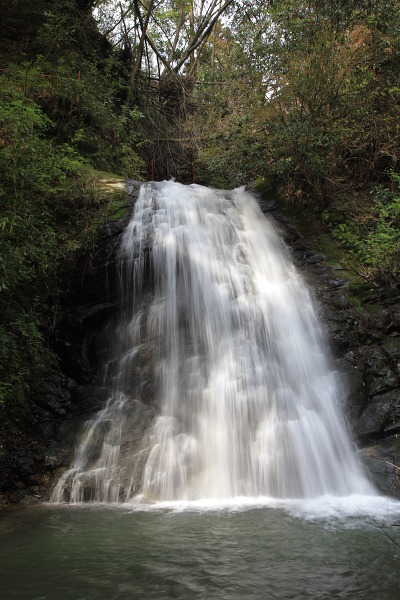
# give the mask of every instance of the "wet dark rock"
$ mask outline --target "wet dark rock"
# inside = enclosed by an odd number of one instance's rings
[[[400,372],[400,337],[396,338],[391,338],[385,339],[382,343],[382,349],[386,356],[389,356],[391,360],[395,363],[395,368]]]
[[[320,254],[316,253],[315,253],[310,256],[305,255],[306,261],[307,259],[308,264],[316,264],[321,262],[324,260],[322,256]]]
[[[361,450],[360,455],[365,465],[372,480],[378,488],[383,493],[395,496],[400,498],[400,437],[392,437],[371,445]]]
[[[337,288],[342,286],[346,284],[346,281],[343,279],[337,278],[333,278],[335,279],[328,279],[327,284],[330,287]]]
[[[106,224],[102,231],[96,251],[89,259],[87,257],[78,264],[70,275],[69,286],[70,290],[57,333],[56,349],[61,359],[61,369],[80,384],[90,383],[93,372],[97,371],[110,351],[109,342],[111,337],[105,332],[117,310],[120,273],[119,269],[118,250],[120,237],[130,219],[140,185],[136,182],[128,182],[127,188],[128,192],[124,215]]]
[[[357,427],[356,431],[360,439],[364,439],[382,437],[385,432],[390,433],[389,425],[394,423],[400,415],[400,408],[399,399],[397,391],[393,391],[386,394],[368,397],[368,403],[362,411],[357,421]]]
[[[25,502],[27,497],[27,492],[24,490],[19,490],[15,491],[12,491],[6,495],[3,495],[3,504],[21,504]]]
[[[35,473],[27,477],[27,482],[29,485],[31,490],[33,485],[36,489],[36,491],[39,491],[39,486],[42,486],[50,482],[51,476],[51,472],[47,472],[43,473]]]

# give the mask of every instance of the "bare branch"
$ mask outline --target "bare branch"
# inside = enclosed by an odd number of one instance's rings
[[[219,8],[213,17],[209,10],[196,32],[194,38],[189,46],[184,53],[182,57],[174,68],[174,72],[178,72],[192,53],[208,38],[220,16],[228,7],[234,0],[226,0]],[[215,8],[215,1],[213,5]]]
[[[176,48],[179,40],[179,36],[184,22],[184,0],[181,0],[180,11],[179,21],[177,27],[174,39],[169,56],[168,57],[168,62],[171,63],[175,55]]]
[[[146,34],[151,14],[155,0],[150,0],[149,5],[145,19],[144,23],[139,9],[137,0],[134,0],[135,10],[136,10],[142,32],[137,50],[137,55],[135,64],[130,77],[130,82],[132,85],[140,68],[141,64],[144,46],[146,38]]]

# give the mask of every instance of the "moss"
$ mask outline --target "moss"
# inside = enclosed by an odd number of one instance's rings
[[[127,212],[127,206],[121,206],[112,216],[112,218],[115,220],[119,219],[125,216]]]
[[[362,304],[359,298],[350,294],[346,293],[345,296],[347,300],[350,305],[355,307],[356,309],[362,316],[367,317],[368,313]]]
[[[257,192],[266,200],[275,199],[277,195],[277,191],[274,188],[269,181],[262,177],[260,177],[254,181],[251,187]]]

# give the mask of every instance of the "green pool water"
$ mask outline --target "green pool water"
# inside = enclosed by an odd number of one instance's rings
[[[360,509],[360,514],[341,518],[334,516],[315,516],[277,507],[178,510],[169,508],[157,510],[133,510],[127,506],[87,506],[61,507],[48,505],[10,511],[2,514],[0,522],[0,566],[1,598],[5,600],[49,600],[190,599],[194,598],[234,600],[268,599],[339,598],[393,600],[400,597],[400,550],[384,533],[400,541],[399,527],[389,522],[374,521]]]

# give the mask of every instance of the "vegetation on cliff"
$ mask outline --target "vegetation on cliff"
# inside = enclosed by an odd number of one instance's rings
[[[3,26],[1,43],[2,61],[0,100],[0,400],[6,414],[12,411],[14,416],[22,412],[25,395],[37,384],[45,371],[56,359],[48,345],[57,321],[60,297],[69,285],[64,274],[78,255],[92,250],[97,232],[115,204],[115,198],[101,190],[95,169],[107,167],[127,176],[140,177],[144,167],[143,161],[132,149],[134,135],[131,125],[123,128],[113,109],[120,91],[118,78],[114,70],[119,63],[98,31],[89,11],[82,10],[75,2],[54,2],[49,10],[44,2],[23,3],[16,1],[2,7]],[[141,115],[130,114],[130,125]]]

